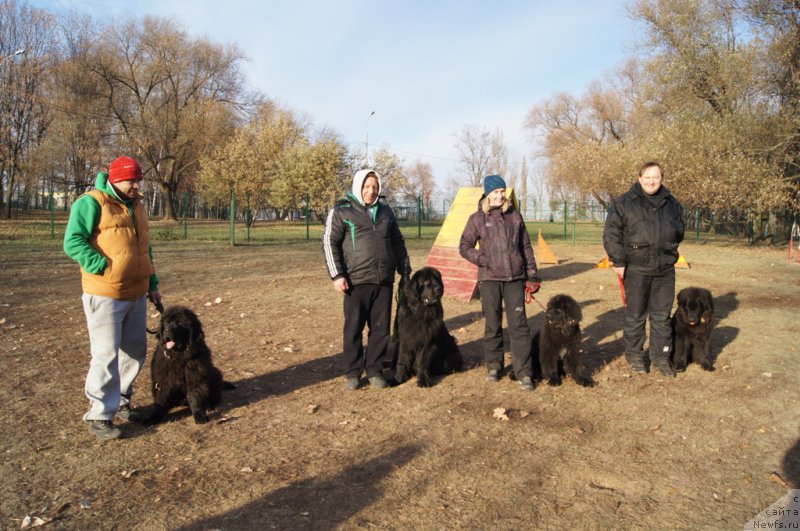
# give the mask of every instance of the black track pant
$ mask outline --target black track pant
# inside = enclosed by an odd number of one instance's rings
[[[347,377],[360,377],[365,370],[367,377],[381,375],[389,338],[392,296],[392,285],[354,285],[344,297],[343,355],[345,364],[345,373]],[[364,353],[362,335],[365,324],[369,327],[366,357]]]
[[[485,319],[485,329],[483,343],[485,361],[488,370],[503,368],[504,350],[502,331],[502,308],[504,302],[506,311],[507,326],[511,342],[512,364],[516,378],[532,375],[531,336],[527,321],[525,306],[525,280],[507,282],[497,281],[481,281],[480,286],[480,293],[482,308]]]
[[[675,295],[675,272],[673,268],[666,273],[658,276],[650,276],[626,270],[624,282],[627,305],[623,333],[626,354],[627,358],[647,358],[642,351],[645,340],[645,329],[647,314],[650,318],[650,356],[652,362],[668,360],[672,342],[670,315]]]

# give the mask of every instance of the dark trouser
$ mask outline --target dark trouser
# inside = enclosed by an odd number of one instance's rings
[[[480,286],[480,293],[482,308],[485,319],[485,329],[483,343],[485,361],[488,369],[503,370],[504,350],[502,332],[502,307],[505,302],[507,326],[511,342],[512,364],[516,378],[532,375],[531,339],[530,330],[528,326],[525,308],[525,280],[519,280],[510,282],[494,281],[481,281]]]
[[[354,285],[344,297],[343,354],[347,377],[360,377],[363,371],[370,377],[382,374],[383,363],[389,339],[392,296],[392,285]],[[367,348],[365,357],[363,347],[362,334],[365,324],[369,327]]]
[[[650,357],[653,364],[668,363],[672,342],[670,315],[675,294],[675,271],[671,268],[667,273],[657,276],[650,276],[626,270],[624,282],[627,305],[623,333],[626,355],[627,360],[648,358],[642,351],[645,340],[645,324],[648,313],[650,317]]]

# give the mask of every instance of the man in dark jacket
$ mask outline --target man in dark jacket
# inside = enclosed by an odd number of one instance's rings
[[[672,341],[670,314],[675,293],[675,264],[679,258],[678,247],[684,235],[681,205],[663,185],[663,171],[657,162],[647,162],[640,170],[638,180],[629,191],[617,198],[611,206],[605,224],[603,240],[605,249],[618,275],[623,278],[627,305],[623,333],[626,359],[632,371],[638,373],[648,373],[648,356],[644,351],[646,317],[650,314],[650,331],[649,360],[659,372],[673,378],[675,373],[670,364]]]
[[[361,373],[366,372],[370,384],[378,389],[388,386],[381,373],[389,338],[393,284],[395,271],[401,274],[410,272],[410,265],[403,238],[391,208],[379,200],[381,188],[380,176],[374,170],[360,170],[355,174],[351,193],[336,203],[328,214],[323,237],[323,247],[326,265],[335,290],[344,296],[344,310],[343,351],[346,368],[346,387],[352,390],[359,389]],[[369,325],[368,342],[365,357],[362,340],[362,334],[365,324]]]
[[[524,390],[533,390],[532,371],[531,336],[527,321],[525,306],[525,291],[527,282],[533,292],[538,291],[540,282],[537,276],[537,267],[529,237],[522,217],[506,198],[506,184],[500,175],[490,175],[484,179],[484,195],[479,203],[479,210],[470,216],[460,239],[459,251],[462,257],[479,267],[480,296],[485,322],[483,345],[488,374],[487,380],[494,382],[498,381],[504,362],[504,349],[502,335],[502,307],[505,300],[507,324],[511,341],[512,363],[515,376]]]

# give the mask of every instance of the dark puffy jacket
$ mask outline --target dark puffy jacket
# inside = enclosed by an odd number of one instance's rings
[[[663,185],[657,195],[657,199],[655,204],[647,198],[639,183],[635,182],[629,191],[617,198],[611,206],[605,224],[603,239],[604,247],[609,258],[616,267],[625,267],[645,275],[661,275],[674,266],[679,256],[678,247],[684,236],[684,228],[681,205]]]
[[[529,236],[522,217],[511,205],[504,211],[500,208],[493,208],[486,212],[479,203],[479,210],[470,216],[465,227],[460,240],[459,250],[462,257],[479,267],[478,280],[509,281],[524,279],[533,279],[537,274],[537,267]],[[475,248],[479,242],[480,249]]]
[[[379,201],[374,222],[366,207],[349,196],[337,202],[328,214],[323,237],[323,247],[326,266],[332,280],[346,276],[351,285],[370,284],[392,285],[395,271],[401,273],[410,268],[405,244],[392,210],[387,204]]]

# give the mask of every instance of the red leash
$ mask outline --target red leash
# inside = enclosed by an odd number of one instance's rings
[[[541,307],[543,311],[547,311],[544,305],[534,297],[534,291],[530,286],[526,284],[525,291],[525,300],[526,304],[530,304],[533,300]]]

